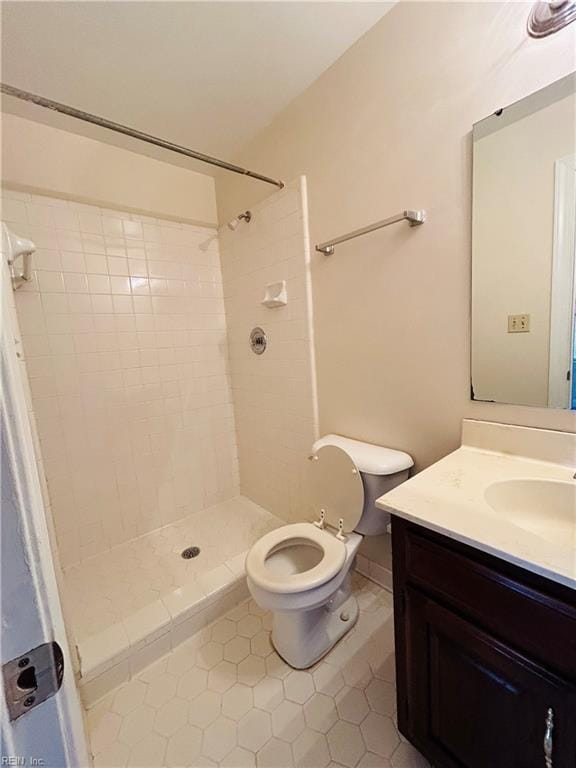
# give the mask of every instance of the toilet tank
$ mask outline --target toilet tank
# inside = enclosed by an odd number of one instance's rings
[[[329,434],[315,442],[313,448],[314,452],[327,445],[334,445],[345,451],[356,465],[360,473],[364,489],[364,505],[361,518],[355,530],[362,535],[370,536],[385,533],[390,520],[389,514],[376,508],[375,503],[376,499],[406,480],[414,463],[412,457],[404,452],[359,441],[334,434]]]

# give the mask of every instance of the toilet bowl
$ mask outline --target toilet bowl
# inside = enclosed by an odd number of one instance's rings
[[[312,502],[317,515],[316,521],[288,524],[266,534],[255,543],[247,555],[246,568],[248,586],[255,603],[273,613],[272,642],[279,655],[292,666],[299,669],[310,667],[326,654],[354,625],[358,617],[358,606],[351,589],[351,569],[364,535],[377,535],[385,532],[390,516],[374,507],[375,499],[407,478],[414,461],[405,453],[364,443],[336,435],[328,435],[315,443],[310,457]]]

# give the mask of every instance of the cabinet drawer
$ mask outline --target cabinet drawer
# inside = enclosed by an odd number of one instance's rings
[[[471,619],[490,632],[572,679],[576,680],[576,594],[574,600],[565,599],[562,587],[557,591],[548,588],[548,582],[467,546],[449,541],[425,530],[395,519],[400,545],[395,547],[394,556],[404,561],[404,576],[405,580]],[[562,598],[556,595],[562,591]]]

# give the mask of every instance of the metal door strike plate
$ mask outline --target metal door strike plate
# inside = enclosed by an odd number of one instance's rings
[[[61,647],[55,642],[49,642],[41,645],[16,658],[5,663],[2,668],[5,698],[10,720],[14,720],[55,694],[60,689],[64,673],[64,662]]]

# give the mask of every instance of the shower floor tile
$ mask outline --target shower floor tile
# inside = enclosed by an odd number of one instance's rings
[[[158,768],[216,766],[235,768],[247,766],[337,768],[429,768],[429,763],[402,738],[396,728],[392,594],[354,573],[354,589],[360,605],[358,625],[322,660],[307,671],[294,671],[275,653],[270,642],[271,616],[248,599],[175,650],[102,699],[87,711],[87,720],[95,768],[118,766],[154,766]]]
[[[286,523],[244,497],[237,497],[191,515],[175,523],[126,543],[65,569],[64,574],[67,605],[74,628],[76,639],[80,641],[126,619],[130,615],[183,585],[193,583],[199,575],[204,575],[235,557],[241,559],[244,552],[264,534]],[[182,559],[181,552],[190,545],[200,547],[200,553],[192,559]]]

